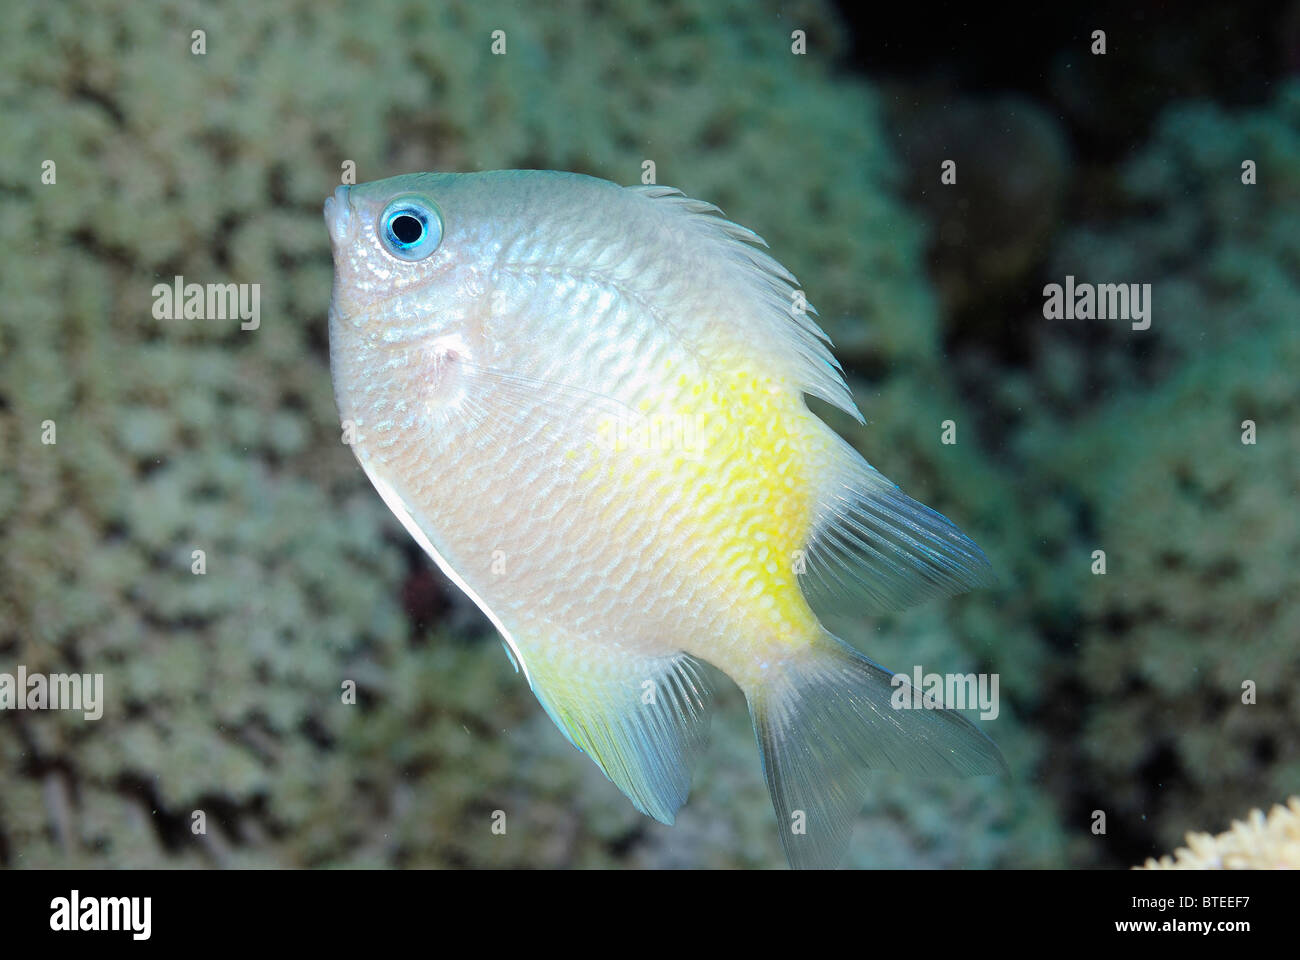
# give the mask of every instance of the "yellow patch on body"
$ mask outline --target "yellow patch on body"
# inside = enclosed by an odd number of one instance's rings
[[[708,647],[687,650],[719,666],[743,686],[805,648],[821,629],[799,586],[796,566],[807,543],[813,520],[816,469],[825,459],[826,437],[792,385],[745,367],[734,367],[678,391],[672,404],[673,416],[688,426],[675,435],[687,438],[681,449],[666,450],[661,464],[671,480],[669,488],[691,497],[696,507],[690,529],[677,531],[701,564],[700,576],[715,579],[718,592],[732,602],[733,634],[724,638],[700,638]]]

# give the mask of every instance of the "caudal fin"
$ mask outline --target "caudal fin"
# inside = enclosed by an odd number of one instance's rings
[[[971,722],[949,709],[894,708],[891,674],[828,633],[799,662],[784,665],[782,673],[768,685],[747,692],[753,724],[784,848],[791,866],[831,868],[839,864],[847,848],[851,823],[864,802],[870,770],[889,769],[930,777],[1006,774],[1009,768],[995,744]]]

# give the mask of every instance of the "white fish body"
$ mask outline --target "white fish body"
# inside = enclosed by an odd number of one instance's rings
[[[579,175],[534,170],[471,174],[421,174],[340,189],[325,205],[336,267],[330,325],[332,375],[341,417],[355,430],[354,453],[387,504],[440,567],[491,618],[551,718],[646,813],[669,824],[689,791],[690,765],[707,729],[710,691],[696,660],[719,667],[746,692],[787,854],[794,865],[832,865],[842,853],[871,767],[972,775],[1006,768],[995,746],[961,716],[945,710],[892,709],[889,674],[827,633],[810,605],[847,599],[866,609],[890,609],[986,583],[992,575],[981,551],[945,519],[904,495],[805,407],[806,393],[858,414],[824,338],[810,316],[797,310],[793,277],[757,247],[758,237],[667,187],[626,188]]]

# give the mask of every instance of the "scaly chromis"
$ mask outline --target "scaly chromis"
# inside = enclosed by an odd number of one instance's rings
[[[335,269],[329,321],[332,384],[354,453],[383,500],[444,573],[483,610],[554,724],[644,813],[669,825],[688,796],[692,762],[704,744],[712,699],[705,661],[738,683],[747,700],[784,848],[793,866],[833,866],[841,860],[872,769],[895,769],[928,776],[992,774],[1007,769],[998,749],[974,724],[947,708],[897,709],[889,672],[828,632],[817,613],[890,611],[993,582],[991,567],[980,549],[944,517],[906,495],[807,408],[804,395],[816,396],[862,420],[824,334],[790,272],[766,253],[762,239],[706,204],[663,186],[624,187],[583,175],[543,171],[499,171],[468,174],[417,174],[341,188],[324,204]]]

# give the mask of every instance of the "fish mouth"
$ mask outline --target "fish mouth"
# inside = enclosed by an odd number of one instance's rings
[[[333,195],[325,200],[323,212],[330,238],[335,250],[341,249],[350,239],[355,218],[349,196],[349,185],[339,185]]]

